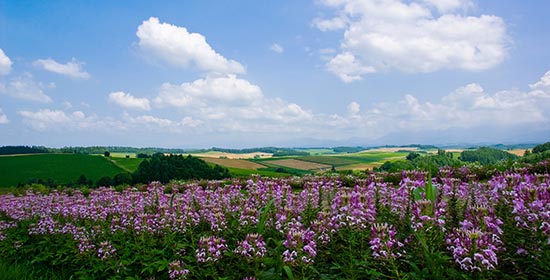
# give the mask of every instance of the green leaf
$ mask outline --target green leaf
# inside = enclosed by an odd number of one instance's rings
[[[294,280],[294,277],[292,271],[290,267],[285,265],[283,268],[284,272],[285,270],[286,275],[289,280]]]
[[[260,211],[260,218],[257,229],[259,234],[263,234],[265,227],[265,223],[269,212],[274,203],[274,199],[271,199],[268,203],[264,208],[264,209]]]

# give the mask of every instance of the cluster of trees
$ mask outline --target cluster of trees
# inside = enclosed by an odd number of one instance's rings
[[[533,154],[540,153],[542,153],[546,151],[550,151],[550,142],[546,142],[546,143],[535,146],[532,151]]]
[[[360,146],[352,147],[340,146],[338,147],[334,147],[333,150],[336,153],[356,153],[365,150],[366,148]]]
[[[212,167],[202,160],[193,156],[171,155],[167,156],[160,154],[155,154],[149,159],[144,160],[139,166],[137,170],[132,175],[134,183],[146,183],[152,181],[159,181],[163,183],[166,183],[174,179],[184,180],[193,179],[222,179],[230,177],[228,169],[225,168],[218,165]]]
[[[550,159],[550,142],[546,142],[546,143],[535,146],[532,150],[533,151],[526,150],[525,155],[525,156],[521,158],[521,161],[525,163],[529,163],[533,164]]]
[[[396,172],[404,170],[409,170],[418,169],[427,171],[433,175],[437,174],[440,167],[445,166],[457,167],[461,165],[460,161],[454,158],[453,153],[444,151],[443,149],[438,149],[437,154],[432,154],[422,155],[416,152],[412,152],[407,155],[406,160],[388,161],[378,168],[379,171]]]
[[[50,151],[46,148],[41,146],[3,146],[1,147],[0,148],[0,155],[5,155],[24,154],[47,153]]]
[[[483,165],[495,164],[501,161],[514,160],[518,157],[505,151],[493,148],[487,147],[481,147],[475,150],[465,150],[461,152],[459,159],[465,162],[477,162]]]

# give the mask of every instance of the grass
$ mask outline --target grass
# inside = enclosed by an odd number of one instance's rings
[[[338,157],[344,159],[353,160],[357,162],[366,163],[382,162],[389,161],[397,159],[405,158],[408,153],[394,152],[360,152],[362,153],[352,154],[353,155]]]
[[[32,179],[41,179],[46,180],[50,178],[59,183],[64,184],[74,182],[83,174],[89,179],[95,181],[104,176],[113,176],[124,171],[121,167],[101,156],[70,154],[42,154],[38,155],[13,156],[5,157],[0,157],[0,169],[2,172],[0,175],[0,186],[6,187],[16,185],[21,182],[25,183]]]
[[[111,157],[110,159],[118,166],[128,172],[132,173],[136,171],[141,163],[144,159],[140,158],[135,158],[115,157]]]
[[[244,169],[228,167],[229,173],[230,171],[231,176],[236,177],[248,177],[256,174],[261,176],[270,177],[287,177],[292,175],[292,174],[270,171],[272,169],[266,168],[261,169],[263,170],[258,170]]]
[[[298,158],[297,159],[310,162],[334,166],[341,166],[355,164],[359,163],[360,161],[347,157],[345,158],[338,156],[307,156]]]

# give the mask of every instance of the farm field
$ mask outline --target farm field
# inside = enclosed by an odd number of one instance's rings
[[[515,155],[519,156],[523,156],[525,153],[526,149],[512,149],[514,150],[510,150],[506,151],[508,152]]]
[[[193,156],[204,158],[218,158],[239,159],[252,159],[256,157],[263,158],[269,158],[273,155],[269,153],[258,152],[250,153],[231,153],[215,151],[207,151],[209,152],[199,153],[191,153],[192,157]]]
[[[119,157],[114,157],[110,156],[109,160],[113,161],[116,165],[128,172],[131,173],[137,170],[139,166],[144,159],[140,158],[130,157],[131,158]]]
[[[326,170],[331,168],[331,166],[330,165],[322,164],[295,159],[281,159],[277,160],[273,160],[269,161],[269,164],[274,165],[302,170]]]
[[[0,170],[2,170],[0,177],[0,186],[11,186],[16,185],[20,182],[27,182],[30,178],[47,180],[46,179],[50,178],[59,183],[67,183],[76,181],[83,173],[87,178],[95,181],[104,176],[112,176],[124,171],[124,170],[107,159],[101,156],[70,154],[41,154],[39,155],[9,156],[5,157],[0,157]]]
[[[225,167],[229,167],[241,169],[256,170],[260,169],[261,168],[266,168],[266,166],[258,163],[246,160],[240,159],[219,158],[201,157],[201,159],[205,161],[210,163],[214,163]]]

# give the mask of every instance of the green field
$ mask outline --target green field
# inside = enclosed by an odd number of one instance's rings
[[[8,156],[0,157],[0,186],[4,187],[16,185],[21,182],[27,182],[31,179],[41,179],[46,180],[50,178],[56,182],[62,184],[74,182],[83,174],[88,178],[95,182],[100,178],[106,176],[112,176],[125,171],[106,158],[101,156],[70,154],[40,154],[38,155]]]
[[[110,161],[111,160],[118,166],[128,172],[132,173],[136,171],[141,163],[144,159],[142,158],[135,158],[115,157],[110,157]]]
[[[287,173],[282,173],[268,170],[275,170],[273,169],[267,168],[260,170],[242,169],[238,168],[234,168],[228,167],[229,173],[230,171],[231,176],[240,177],[247,177],[253,175],[257,175],[269,177],[288,177],[292,175]]]
[[[306,157],[302,157],[296,158],[305,161],[307,161],[321,164],[325,164],[333,166],[340,166],[354,164],[362,162],[359,160],[353,159],[349,157],[333,156],[304,156]]]
[[[408,154],[408,152],[362,152],[360,153],[352,154],[345,156],[339,157],[343,159],[355,160],[363,163],[382,162],[389,161],[402,158],[404,159]]]

